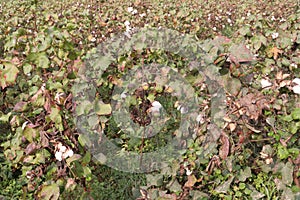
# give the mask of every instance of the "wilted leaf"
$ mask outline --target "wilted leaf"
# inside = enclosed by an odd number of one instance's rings
[[[147,181],[147,185],[150,186],[161,186],[163,182],[162,183],[163,179],[163,176],[160,174],[153,175],[151,174],[147,174],[146,177]]]
[[[227,181],[220,185],[216,188],[215,189],[216,192],[221,193],[227,193],[227,192],[229,189],[231,184],[234,179],[234,176],[231,176]]]
[[[41,191],[39,192],[38,196],[40,199],[47,200],[57,200],[59,197],[60,193],[59,186],[56,184],[50,184],[52,185],[44,186],[43,186]]]
[[[260,199],[264,197],[265,195],[262,193],[261,193],[254,189],[250,195],[252,199]]]
[[[66,163],[69,165],[74,161],[79,160],[81,157],[82,156],[78,154],[74,154],[74,155],[66,159]]]
[[[176,178],[175,180],[170,182],[171,183],[167,185],[167,187],[170,191],[175,192],[181,192],[182,191],[181,186],[177,180]]]
[[[254,56],[248,48],[246,48],[246,46],[242,44],[234,44],[229,48],[230,56],[230,60],[237,64],[243,62],[250,62],[255,61],[255,57]]]
[[[287,162],[283,167],[281,171],[282,175],[282,182],[288,186],[292,186],[291,185],[293,181],[293,165],[289,162]]]
[[[33,142],[28,145],[27,146],[25,150],[25,154],[28,155],[34,152],[38,147],[36,144],[36,143]]]
[[[190,192],[191,196],[192,196],[192,200],[196,200],[207,199],[209,198],[209,195],[203,192],[196,190],[194,190]]]
[[[283,191],[282,196],[281,194],[281,199],[290,200],[296,200],[300,198],[295,198],[295,194],[294,193],[291,189],[291,188],[286,187]]]
[[[251,168],[250,167],[246,167],[245,169],[240,171],[240,173],[238,177],[239,181],[243,181],[242,182],[246,181],[246,179],[252,176],[251,172]]]
[[[27,104],[29,103],[25,102],[21,101],[22,102],[19,102],[15,105],[13,110],[17,112],[22,112],[26,110],[27,108]]]
[[[45,131],[41,131],[40,134],[40,142],[42,147],[48,147],[49,145],[49,140],[46,136],[46,132]]]
[[[246,115],[250,117],[252,119],[257,120],[260,115],[262,114],[262,110],[266,108],[267,108],[268,105],[266,97],[262,94],[258,92],[254,92],[256,93],[250,93],[244,96],[238,100],[238,102],[240,106],[245,108],[246,110]],[[253,127],[251,129],[251,126],[246,124],[248,128],[249,128],[254,131],[255,131]]]

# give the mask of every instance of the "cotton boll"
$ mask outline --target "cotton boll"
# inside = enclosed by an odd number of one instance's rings
[[[55,153],[55,156],[56,160],[61,161],[62,161],[62,152],[58,151]]]
[[[297,85],[292,88],[292,89],[295,94],[300,94],[300,85]]]
[[[156,101],[153,101],[152,104],[152,106],[159,109],[162,108],[162,104],[161,106],[160,102]]]
[[[134,7],[129,7],[128,6],[127,11],[131,13],[134,9],[132,8]]]
[[[294,93],[299,94],[300,94],[300,78],[295,78],[292,82],[296,84],[297,85],[293,86],[293,88],[292,89]]]
[[[130,22],[126,20],[124,23],[125,26],[129,26],[130,24]]]
[[[263,79],[262,78],[261,83],[262,88],[264,88],[272,86],[272,84],[269,80],[265,79]]]
[[[298,84],[296,85],[300,85],[300,78],[295,78],[292,82]]]

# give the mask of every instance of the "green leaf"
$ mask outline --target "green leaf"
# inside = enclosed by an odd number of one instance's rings
[[[300,118],[300,108],[296,108],[292,111],[291,115],[294,120],[299,120]]]
[[[32,53],[27,56],[27,60],[34,63],[38,68],[48,68],[50,63],[50,62],[45,52],[40,52],[42,53]]]
[[[249,62],[254,61],[254,57],[253,55],[247,47],[243,44],[234,44],[230,46],[229,49],[228,49],[231,55],[230,59],[235,61],[236,62]]]
[[[48,68],[50,63],[50,62],[46,54],[47,53],[41,53],[39,54],[38,54],[35,60],[35,64],[36,64],[38,68]]]
[[[278,147],[277,152],[278,150],[277,154],[280,159],[284,159],[288,158],[289,154],[289,153],[286,147],[281,146],[283,145],[278,145]]]
[[[62,119],[60,114],[60,110],[58,108],[54,107],[52,107],[51,110],[51,112],[49,116],[52,122],[53,121],[55,123],[55,127],[59,129],[57,130],[63,131]]]
[[[25,75],[31,72],[32,68],[32,65],[31,65],[27,63],[23,65],[23,71]]]
[[[27,126],[24,130],[23,133],[24,137],[30,142],[33,142],[34,138],[38,137],[37,136],[37,130],[36,130],[32,128]]]
[[[82,134],[80,134],[78,138],[78,142],[79,142],[81,146],[85,147],[86,146],[90,147],[91,146],[91,142],[87,136]]]
[[[82,165],[84,165],[88,164],[91,160],[91,153],[89,152],[87,152],[82,159]]]
[[[38,50],[41,51],[39,52],[47,50],[50,46],[51,44],[51,39],[49,36],[47,37],[43,40],[42,41],[38,46]]]
[[[283,49],[287,48],[287,47],[292,45],[292,43],[291,38],[287,37],[284,37],[280,39],[280,47]]]
[[[3,122],[8,122],[9,121],[9,117],[10,117],[12,113],[10,112],[7,114],[3,114],[0,110],[0,121]]]

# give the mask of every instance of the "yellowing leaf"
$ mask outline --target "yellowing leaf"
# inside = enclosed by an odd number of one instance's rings
[[[17,75],[19,72],[18,68],[13,64],[8,62],[4,63],[3,62],[2,69],[0,64],[0,85],[2,88],[3,89],[12,84],[15,83],[15,82]]]
[[[100,101],[97,105],[96,103],[96,109],[95,107],[96,114],[101,115],[107,115],[111,114],[112,110],[111,105],[109,104],[105,104],[101,102]]]
[[[194,176],[196,175],[189,175],[188,177],[188,181],[186,182],[184,186],[187,187],[193,187],[196,182],[198,181],[196,177]]]
[[[277,56],[283,52],[283,51],[277,48],[278,47],[273,47],[269,50],[269,54],[273,55],[273,57],[275,60],[279,57]]]

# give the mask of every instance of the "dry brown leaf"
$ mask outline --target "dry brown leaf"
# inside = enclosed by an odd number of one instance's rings
[[[285,80],[281,81],[279,85],[280,87],[281,88],[287,86],[291,84],[291,80]]]
[[[26,147],[25,152],[26,155],[32,154],[36,149],[40,148],[40,146],[33,142],[31,143]]]
[[[51,113],[51,105],[53,105],[49,91],[44,90],[46,91],[44,91],[45,98],[44,109],[48,112],[46,113]]]
[[[257,120],[260,115],[262,114],[262,110],[269,107],[268,106],[269,102],[264,95],[259,92],[253,92],[255,93],[250,93],[244,96],[240,99],[239,99],[238,103],[240,106],[241,107],[245,109],[245,111],[241,114],[244,114],[251,118],[252,119]]]
[[[185,183],[184,187],[186,187],[190,188],[194,186],[194,184],[199,180],[194,176],[196,175],[191,174],[193,175],[189,175],[188,177],[188,181]]]
[[[231,132],[235,130],[237,125],[235,124],[237,123],[230,123],[229,126]]]
[[[26,102],[20,101],[22,102],[18,102],[14,107],[13,110],[17,112],[23,112],[26,108],[28,103]]]
[[[220,149],[219,154],[220,158],[224,160],[225,159],[226,159],[229,153],[230,144],[229,141],[228,137],[223,131],[220,138],[222,145]]]
[[[232,122],[232,119],[229,117],[228,116],[224,116],[223,119],[224,121],[228,122]]]
[[[49,145],[49,140],[46,135],[46,132],[45,131],[41,131],[40,134],[40,142],[43,148],[44,147],[48,147]]]

